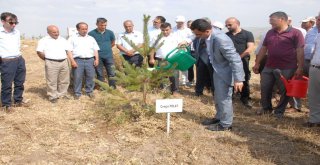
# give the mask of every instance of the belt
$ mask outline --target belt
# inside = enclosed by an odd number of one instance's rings
[[[11,58],[1,58],[1,62],[12,61],[18,60],[18,59],[22,57],[23,56],[17,56],[19,57]]]
[[[310,65],[315,68],[320,69],[320,66],[314,65]]]
[[[62,62],[66,60],[67,59],[53,59],[45,58],[45,60],[47,60],[57,62]]]
[[[75,58],[73,59],[75,59],[88,60],[94,58],[94,57],[83,58],[77,57]]]

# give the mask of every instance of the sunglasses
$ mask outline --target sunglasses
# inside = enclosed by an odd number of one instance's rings
[[[228,27],[233,25],[232,24],[227,24],[224,26]]]
[[[9,21],[11,22],[6,22],[11,25],[15,24],[16,25],[20,23],[18,22],[13,22]]]

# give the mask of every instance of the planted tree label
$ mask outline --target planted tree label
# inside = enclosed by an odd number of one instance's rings
[[[183,102],[183,100],[181,99],[160,99],[156,100],[156,112],[159,113],[163,113],[178,112],[182,112]]]

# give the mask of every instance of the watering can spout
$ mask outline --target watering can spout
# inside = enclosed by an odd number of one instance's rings
[[[287,79],[282,75],[280,75],[280,78],[284,85],[287,91],[289,90],[288,87],[289,89],[289,84]]]

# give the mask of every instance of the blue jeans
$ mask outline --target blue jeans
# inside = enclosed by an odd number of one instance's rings
[[[110,80],[110,78],[115,77],[114,64],[113,58],[112,57],[110,58],[99,58],[99,64],[97,68],[96,66],[96,69],[97,79],[101,81],[104,81],[103,67],[105,67],[107,72],[108,77],[108,81],[109,85],[110,86],[114,88],[115,88],[115,80]]]
[[[82,82],[84,77],[85,81],[85,88],[86,94],[89,94],[93,92],[94,86],[95,84],[93,80],[95,76],[94,59],[95,58],[85,59],[75,58],[75,60],[78,66],[77,68],[73,68],[74,88],[75,97],[76,96],[81,96]]]
[[[1,98],[2,106],[11,106],[12,100],[11,101],[12,93],[12,83],[14,83],[14,91],[13,93],[14,103],[18,103],[22,102],[23,98],[22,96],[24,91],[24,85],[26,74],[25,59],[21,56],[14,59],[6,60],[3,59],[1,63],[1,85],[2,83],[1,90]]]

